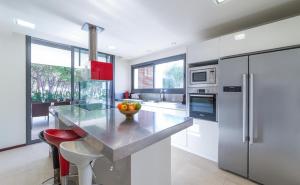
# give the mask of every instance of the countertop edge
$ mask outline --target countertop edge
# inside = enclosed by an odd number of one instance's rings
[[[186,120],[180,124],[164,130],[156,134],[155,134],[143,139],[136,142],[122,147],[115,150],[114,153],[113,157],[113,161],[116,161],[126,157],[139,151],[147,147],[171,136],[193,125],[193,118],[189,117],[187,117],[187,120]]]

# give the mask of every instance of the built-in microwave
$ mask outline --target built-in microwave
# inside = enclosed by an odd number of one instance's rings
[[[210,66],[192,67],[189,70],[189,85],[192,86],[196,86],[205,84],[209,84],[213,85],[217,83],[216,80],[216,69],[217,69],[216,65],[208,65]]]

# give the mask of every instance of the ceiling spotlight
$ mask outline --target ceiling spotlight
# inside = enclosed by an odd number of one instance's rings
[[[35,29],[35,24],[32,23],[24,20],[19,19],[15,19],[15,24],[19,25],[20,26],[26,27],[31,29]]]
[[[221,4],[225,2],[227,0],[215,0],[213,1],[217,4]]]
[[[246,38],[246,34],[244,33],[239,33],[241,34],[236,34],[234,37],[234,39],[238,41],[238,40],[242,40]]]
[[[116,48],[116,46],[111,45],[107,47],[109,48],[107,49],[111,50],[115,50]]]

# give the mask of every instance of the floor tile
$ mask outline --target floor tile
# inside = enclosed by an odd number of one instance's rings
[[[40,185],[45,180],[53,175],[51,158],[49,156],[49,147],[44,143],[40,143],[0,153],[0,185]],[[173,147],[172,150],[172,185],[254,185],[256,184],[233,174],[220,170],[215,162],[210,161],[187,152]]]

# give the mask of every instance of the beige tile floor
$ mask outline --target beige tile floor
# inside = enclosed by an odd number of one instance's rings
[[[235,175],[219,169],[216,163],[197,156],[174,147],[172,149],[172,185],[254,185],[256,184],[245,179]]]
[[[50,157],[49,159],[48,147],[45,143],[40,143],[0,153],[0,185],[40,185],[42,181],[51,176],[52,172],[52,165]],[[218,169],[217,164],[189,153],[183,151],[172,147],[172,185],[253,185],[255,184],[244,179],[224,171]]]

